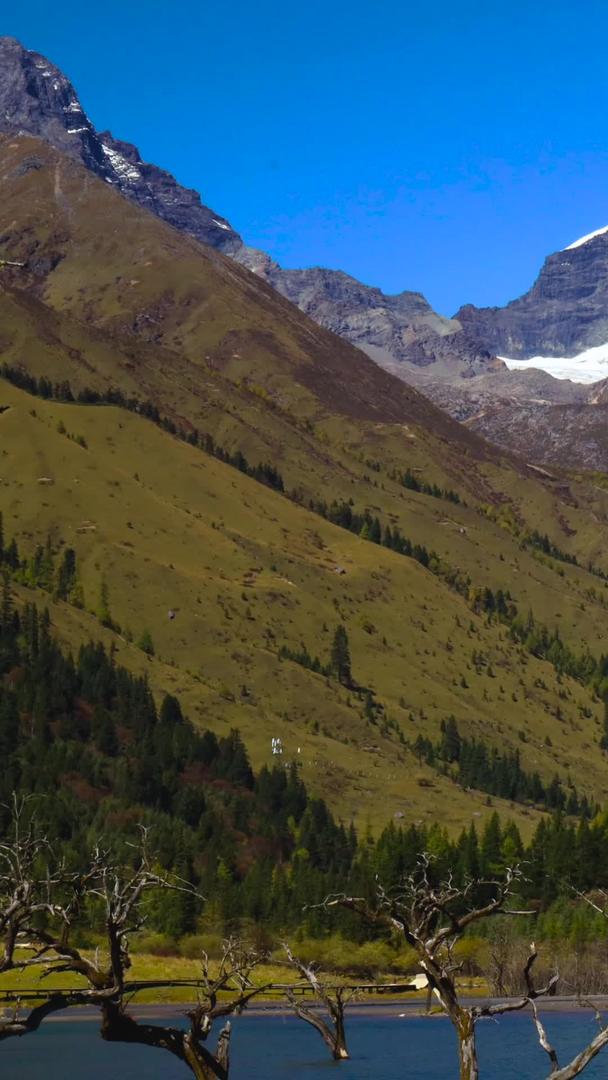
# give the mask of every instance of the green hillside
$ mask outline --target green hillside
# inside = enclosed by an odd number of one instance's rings
[[[153,408],[198,444],[210,435],[225,455],[241,451],[252,469],[266,463],[281,476],[281,494],[132,410],[100,404],[88,405],[34,397],[4,380],[0,383],[1,479],[5,533],[27,558],[48,538],[57,561],[66,547],[75,549],[85,608],[51,601],[52,621],[67,644],[95,637],[114,640],[120,661],[134,671],[147,670],[154,690],[178,693],[193,720],[222,734],[238,725],[257,766],[270,759],[270,739],[281,737],[287,757],[301,760],[305,779],[343,818],[376,827],[394,815],[458,826],[498,808],[513,814],[528,832],[538,810],[531,806],[509,807],[486,791],[466,790],[427,760],[420,738],[438,743],[442,721],[454,715],[460,735],[520,756],[521,767],[548,786],[556,773],[565,792],[606,802],[608,769],[600,744],[604,729],[603,669],[566,662],[555,644],[550,648],[513,631],[514,613],[555,630],[573,655],[606,653],[608,559],[603,544],[608,494],[599,484],[540,471],[487,445],[346,343],[319,328],[247,271],[176,233],[34,138],[0,139],[4,199],[0,206],[1,256],[25,265],[0,269],[1,361],[57,383],[67,379],[74,396],[87,389],[107,396],[111,386]],[[289,658],[299,653],[328,665],[334,631],[342,623],[350,641],[354,688]],[[373,526],[350,531],[326,520],[333,500]],[[373,540],[376,527],[382,541],[398,532],[421,557],[412,558]],[[101,583],[106,582],[113,630],[99,624]],[[508,595],[505,618],[493,610],[484,590]],[[147,630],[156,654],[149,658],[136,644]]]
[[[420,734],[438,739],[441,720],[454,713],[462,732],[521,751],[523,764],[550,779],[556,771],[599,800],[606,798],[605,767],[598,750],[601,710],[587,691],[509,641],[506,628],[472,611],[466,600],[417,563],[340,529],[221,462],[159,430],[149,421],[115,408],[56,404],[38,399],[2,383],[3,500],[5,531],[26,551],[48,534],[55,552],[66,546],[75,548],[86,608],[98,612],[102,578],[108,582],[110,615],[123,629],[119,635],[100,627],[99,620],[65,603],[53,604],[52,619],[65,641],[76,642],[99,636],[116,640],[118,659],[134,671],[148,670],[154,689],[178,693],[193,719],[221,734],[238,725],[257,765],[269,760],[271,736],[281,736],[288,757],[300,755],[306,779],[344,816],[377,825],[396,812],[432,820],[440,799],[443,819],[456,825],[487,811],[485,795],[467,792],[420,762],[408,747]],[[373,691],[386,712],[367,719],[363,697],[278,655],[283,645],[295,651],[303,645],[327,662],[336,623],[347,626],[355,681]],[[148,629],[157,655],[150,660],[134,643]],[[86,435],[87,449],[68,436]],[[574,582],[583,572],[567,568]],[[436,502],[432,497],[417,495],[418,502]],[[564,719],[554,717],[559,704]]]

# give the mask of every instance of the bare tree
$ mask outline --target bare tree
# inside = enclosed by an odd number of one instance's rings
[[[478,1080],[479,1073],[476,1046],[475,1024],[481,1018],[524,1009],[531,999],[554,991],[557,975],[546,986],[538,990],[532,985],[531,974],[537,951],[532,947],[524,970],[527,992],[519,999],[485,1005],[465,1006],[460,1003],[456,980],[460,965],[454,960],[454,947],[468,928],[476,922],[501,914],[522,914],[507,907],[521,875],[517,869],[507,869],[503,879],[488,881],[470,880],[461,885],[456,885],[452,876],[437,884],[432,881],[432,858],[424,853],[420,858],[416,870],[405,879],[401,888],[392,895],[379,886],[376,907],[371,907],[364,899],[342,895],[328,898],[326,906],[342,906],[358,912],[372,923],[396,930],[417,953],[419,963],[433,992],[440,1002],[455,1028],[458,1040],[461,1080]],[[486,901],[478,901],[481,895],[490,896]]]
[[[331,990],[319,978],[313,966],[307,965],[295,956],[288,944],[282,943],[289,963],[309,984],[317,1000],[326,1010],[329,1020],[325,1019],[318,1010],[309,1007],[289,988],[285,990],[286,997],[297,1016],[312,1026],[318,1031],[329,1050],[333,1059],[344,1060],[350,1057],[346,1041],[344,1012],[347,1005],[355,993],[345,987],[337,987]]]
[[[143,927],[146,915],[146,898],[152,891],[167,889],[193,893],[191,884],[157,871],[148,844],[148,833],[143,828],[130,865],[124,866],[114,860],[110,852],[97,847],[84,873],[70,873],[61,864],[55,865],[49,842],[37,833],[35,822],[27,813],[27,801],[13,801],[12,828],[6,840],[0,842],[0,928],[1,938],[0,971],[36,969],[42,988],[48,975],[80,976],[83,985],[67,992],[49,991],[31,1010],[23,1010],[18,1001],[14,1011],[0,1020],[0,1040],[34,1032],[49,1014],[75,1005],[90,1004],[101,1008],[101,1034],[105,1040],[138,1043],[165,1049],[183,1061],[198,1080],[227,1080],[229,1073],[230,1023],[221,1028],[214,1053],[205,1044],[216,1021],[241,1010],[266,987],[253,985],[251,975],[262,956],[232,940],[225,943],[216,974],[212,974],[208,958],[203,956],[197,1005],[187,1013],[190,1023],[187,1030],[158,1025],[140,1024],[127,1012],[129,999],[141,988],[172,985],[171,979],[143,983],[128,977],[131,966],[129,942],[132,934]],[[102,907],[106,947],[92,956],[72,943],[72,930],[86,915],[91,901]]]
[[[540,1045],[547,1055],[550,1063],[550,1072],[548,1080],[573,1080],[582,1073],[587,1066],[600,1052],[608,1043],[608,1025],[605,1025],[599,1012],[590,1001],[583,998],[579,995],[579,1005],[593,1008],[599,1029],[596,1037],[565,1066],[560,1066],[557,1053],[549,1039],[534,1002],[531,1003],[533,1011],[533,1017]],[[602,890],[598,890],[593,894],[586,894],[574,889],[575,894],[604,918],[608,918],[608,895]]]
[[[137,990],[137,983],[125,983],[123,996],[101,1003],[102,1019],[101,1035],[105,1040],[134,1043],[166,1049],[185,1063],[198,1080],[227,1080],[229,1073],[229,1060],[231,1028],[229,1021],[220,1029],[215,1052],[210,1051],[205,1044],[212,1031],[215,1021],[243,1011],[251,999],[262,992],[267,987],[254,985],[251,980],[252,971],[264,957],[233,939],[225,942],[216,974],[211,974],[208,958],[203,956],[201,978],[202,987],[197,1005],[187,1013],[190,1023],[188,1030],[140,1023],[126,1012],[125,996]],[[228,993],[227,999],[219,996]]]
[[[600,1014],[596,1010],[596,1016],[600,1029],[594,1039],[565,1066],[560,1067],[558,1056],[547,1035],[546,1030],[540,1018],[535,1001],[531,1000],[532,1013],[540,1045],[547,1055],[550,1062],[550,1073],[546,1080],[573,1080],[581,1074],[584,1070],[608,1043],[608,1027],[603,1026]]]
[[[55,896],[57,889],[64,883],[65,873],[62,867],[51,870],[49,857],[51,853],[47,840],[37,832],[35,819],[29,810],[30,799],[14,797],[8,809],[11,816],[11,825],[6,839],[0,841],[0,973],[32,963],[22,955],[30,929],[37,918],[46,917],[63,919],[64,913]]]
[[[61,937],[69,921],[69,908],[61,900],[62,895],[74,885],[74,878],[61,863],[55,862],[48,840],[38,830],[31,798],[14,796],[9,807],[5,807],[10,812],[10,826],[5,838],[0,841],[0,973],[44,966],[48,959],[47,947],[41,941],[37,927],[41,919],[59,926]],[[46,996],[41,992],[42,1000],[31,1009],[23,1009],[20,1003],[0,1016],[0,1041],[15,1036],[23,1036],[36,1031],[47,1016],[71,1005],[86,1003],[86,994],[75,991],[70,997],[51,992]]]

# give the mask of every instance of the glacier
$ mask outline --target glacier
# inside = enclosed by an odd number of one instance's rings
[[[599,381],[608,377],[608,342],[602,345],[592,347],[572,357],[554,357],[534,356],[528,359],[515,359],[503,356],[498,357],[511,370],[540,369],[558,379],[568,379],[574,382],[589,384]]]

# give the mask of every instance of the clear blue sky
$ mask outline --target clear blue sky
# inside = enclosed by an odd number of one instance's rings
[[[94,124],[138,144],[143,156],[171,170],[181,182],[199,189],[206,203],[228,218],[249,243],[267,250],[285,266],[336,266],[388,291],[420,289],[440,311],[450,314],[462,303],[502,304],[530,286],[545,255],[608,222],[608,7],[588,0],[439,0],[435,3],[401,0],[310,0],[297,4],[276,0],[171,0],[106,0],[102,3],[30,1],[3,9],[2,30],[55,61],[71,77]]]

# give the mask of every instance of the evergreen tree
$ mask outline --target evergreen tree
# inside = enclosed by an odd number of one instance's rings
[[[55,594],[58,599],[66,600],[70,599],[70,595],[76,579],[76,554],[72,548],[67,548],[64,552],[62,560],[58,570],[55,590]]]
[[[608,750],[608,697],[604,698],[603,721],[603,731],[600,740],[600,747],[604,750]]]
[[[348,687],[352,687],[351,662],[348,637],[344,626],[341,624],[336,627],[332,644],[330,661],[332,671],[342,685]]]
[[[440,750],[440,756],[447,762],[454,762],[459,761],[460,757],[461,742],[456,721],[452,714],[446,721],[442,721],[441,727],[442,735]]]
[[[151,634],[149,630],[145,628],[142,633],[140,638],[137,643],[139,648],[149,656],[155,656],[155,649]]]
[[[107,627],[111,628],[113,624],[109,604],[109,589],[105,575],[102,575],[100,583],[99,596],[96,614],[102,624]]]

